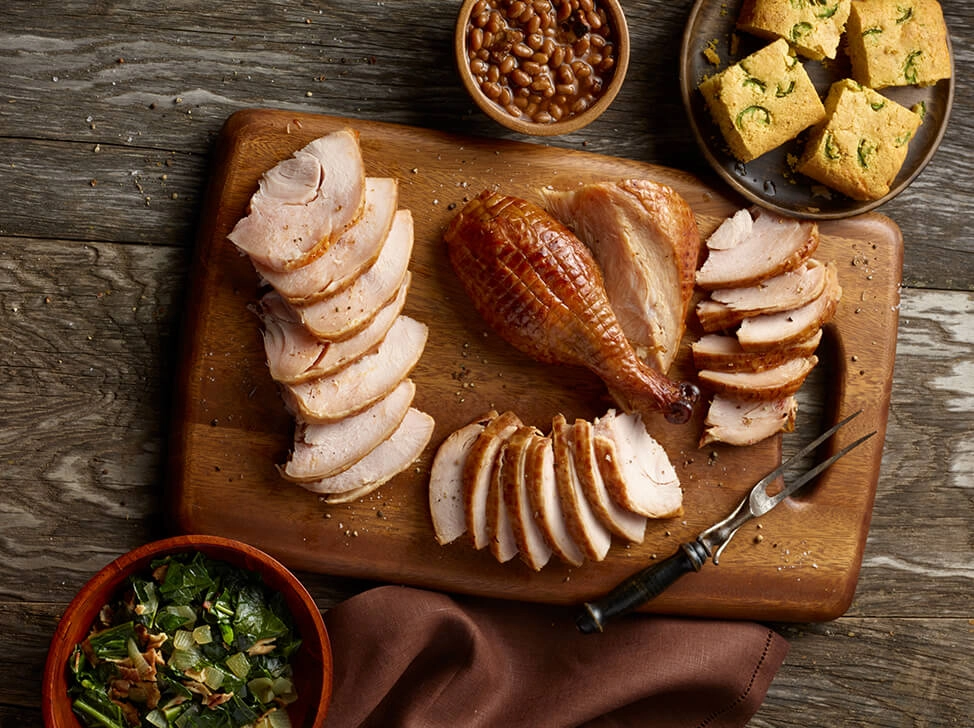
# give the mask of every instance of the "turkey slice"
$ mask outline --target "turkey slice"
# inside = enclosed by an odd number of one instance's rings
[[[481,549],[488,545],[489,539],[487,524],[487,504],[491,478],[497,454],[503,444],[521,424],[520,419],[512,412],[507,411],[488,423],[471,448],[464,464],[462,474],[465,515],[467,530],[471,537],[475,548]]]
[[[837,272],[834,263],[830,262],[826,267],[826,283],[825,288],[820,296],[805,306],[791,311],[763,315],[747,319],[742,322],[737,332],[738,341],[745,351],[764,351],[793,346],[798,342],[806,340],[832,319],[841,298],[842,290],[838,282]]]
[[[555,476],[560,500],[568,532],[587,557],[595,561],[604,560],[611,544],[611,533],[602,523],[585,496],[582,484],[578,476],[572,455],[571,446],[573,425],[568,425],[563,415],[559,414],[554,417],[552,425],[552,436]]]
[[[488,423],[497,417],[498,413],[492,410],[477,420],[451,433],[438,448],[431,467],[429,483],[429,502],[435,537],[440,545],[451,543],[465,533],[467,529],[464,504],[463,483],[462,477],[464,464],[475,442]]]
[[[797,269],[747,287],[720,289],[711,292],[710,299],[701,300],[696,307],[697,317],[705,331],[711,332],[734,327],[746,318],[764,314],[792,310],[808,304],[822,293],[826,284],[826,267],[813,258]]]
[[[594,424],[594,446],[601,473],[609,493],[620,506],[650,518],[667,518],[682,514],[682,491],[679,479],[664,449],[646,430],[639,414],[617,414],[613,409]]]
[[[250,199],[247,215],[236,223],[227,238],[256,263],[276,271],[286,271],[305,265],[326,250],[361,215],[365,198],[365,174],[357,130],[345,129],[316,139],[287,159],[280,162],[261,176],[258,189]]]
[[[615,534],[631,542],[642,543],[645,534],[646,517],[619,506],[609,494],[599,468],[595,453],[593,424],[583,419],[577,419],[573,425],[572,453],[577,473],[588,501],[597,515],[606,527]]]
[[[316,481],[300,483],[301,487],[316,493],[329,494],[325,500],[329,503],[341,503],[356,500],[370,493],[408,468],[422,453],[429,441],[435,424],[432,416],[411,407],[400,425],[391,436],[350,468],[334,476]]]
[[[519,466],[519,454],[511,446],[511,439],[517,435],[517,429],[510,437],[502,443],[496,454],[491,471],[486,504],[486,520],[489,550],[500,563],[505,563],[518,554],[518,547],[506,502],[504,482],[507,478],[516,478],[516,471]]]
[[[392,226],[379,255],[371,267],[358,276],[350,286],[329,297],[307,305],[295,307],[305,327],[319,338],[329,340],[341,340],[354,334],[366,326],[383,306],[393,299],[402,286],[407,272],[413,245],[413,220],[409,210],[398,210]]]
[[[559,496],[555,472],[553,444],[551,438],[536,435],[530,444],[525,465],[525,479],[532,508],[537,522],[547,543],[555,554],[563,561],[574,566],[580,566],[586,557],[569,532]]]
[[[801,221],[776,215],[768,211],[756,208],[751,212],[743,210],[724,221],[707,241],[708,256],[696,274],[696,284],[708,290],[749,286],[800,267],[817,249],[820,239],[817,223],[810,221]],[[744,221],[745,214],[752,218],[751,226]]]
[[[408,272],[395,298],[381,309],[366,327],[347,339],[331,342],[319,340],[301,323],[299,315],[274,291],[265,294],[261,301],[260,314],[264,325],[262,333],[267,362],[272,378],[282,383],[297,383],[329,374],[351,363],[377,346],[389,331],[404,307],[411,277]]]
[[[361,358],[332,374],[305,382],[282,385],[282,395],[286,404],[299,420],[312,423],[328,422],[343,418],[360,411],[385,396],[407,377],[422,355],[428,334],[427,326],[407,316],[399,316],[375,352]]]
[[[572,229],[591,249],[603,273],[605,286],[613,310],[627,337],[640,355],[660,371],[666,372],[677,354],[694,285],[694,277],[700,249],[700,238],[693,213],[687,201],[669,186],[643,179],[630,179],[589,185],[565,191],[542,189],[542,194],[551,213]]]
[[[736,336],[728,335],[708,334],[692,344],[692,351],[695,367],[699,370],[740,371],[760,371],[777,366],[790,359],[809,356],[815,353],[822,338],[822,329],[818,329],[808,338],[785,347],[770,349],[764,352],[745,351],[741,346]]]
[[[501,482],[503,493],[503,502],[507,510],[507,518],[515,543],[515,549],[525,564],[535,571],[540,571],[550,560],[552,552],[539,525],[528,493],[527,470],[528,455],[531,445],[540,434],[534,427],[521,427],[512,436],[505,446]]]
[[[334,294],[348,285],[376,260],[392,225],[398,203],[398,181],[393,178],[365,178],[365,201],[361,217],[322,254],[303,266],[287,271],[277,271],[254,261],[254,265],[259,275],[285,298],[294,304],[307,304]]]
[[[299,424],[296,428],[292,452],[281,472],[286,479],[298,482],[315,481],[334,475],[354,465],[385,440],[399,427],[409,408],[415,395],[415,384],[406,378],[391,393],[359,413],[327,424]]]
[[[741,399],[758,400],[772,400],[782,398],[797,392],[810,372],[818,362],[818,358],[814,355],[806,357],[797,357],[775,367],[757,372],[735,372],[703,370],[698,373],[699,381],[718,392]]]
[[[780,431],[789,431],[793,430],[798,406],[795,397],[791,395],[768,401],[748,401],[719,394],[714,397],[705,420],[705,430],[700,442],[701,446],[717,442],[738,446],[752,445],[765,439]]]

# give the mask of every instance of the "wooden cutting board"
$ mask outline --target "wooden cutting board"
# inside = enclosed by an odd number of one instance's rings
[[[585,371],[537,364],[505,344],[477,317],[449,265],[441,238],[442,229],[464,202],[488,187],[536,200],[538,187],[639,176],[670,184],[690,202],[704,238],[740,204],[685,173],[633,161],[519,142],[465,138],[406,126],[268,110],[245,110],[230,117],[218,139],[196,253],[184,329],[172,431],[169,500],[176,530],[237,537],[269,552],[293,568],[504,598],[553,603],[576,603],[601,595],[634,571],[664,557],[730,512],[747,489],[780,461],[781,437],[748,448],[698,447],[704,407],[688,425],[674,426],[655,416],[648,425],[673,460],[686,492],[684,516],[650,523],[642,545],[614,544],[606,560],[573,568],[553,562],[537,574],[517,560],[502,566],[464,541],[441,547],[435,542],[428,511],[428,471],[436,447],[451,432],[490,408],[514,410],[526,422],[549,432],[552,417],[561,411],[568,418],[601,416],[611,405],[600,382]],[[314,138],[347,125],[359,131],[368,175],[397,177],[401,183],[400,206],[411,209],[417,227],[407,312],[430,327],[428,346],[413,374],[418,390],[414,404],[437,419],[431,444],[416,465],[358,503],[327,507],[319,497],[281,479],[275,466],[286,461],[294,427],[268,374],[253,306],[258,298],[258,275],[225,237],[244,211],[262,173]],[[737,534],[719,562],[684,578],[647,608],[651,611],[717,617],[807,621],[832,619],[846,611],[854,593],[877,482],[887,418],[897,325],[903,241],[897,227],[883,216],[874,215],[823,224],[818,259],[836,261],[845,295],[820,347],[821,408],[827,419],[861,409],[865,412],[836,438],[838,446],[874,429],[879,435],[831,468],[820,481]],[[689,333],[674,375],[693,377],[688,354]]]

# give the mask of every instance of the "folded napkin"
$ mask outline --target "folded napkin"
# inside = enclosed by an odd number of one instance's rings
[[[761,704],[769,685],[788,650],[788,643],[772,630],[754,623],[632,615],[610,622],[603,634],[581,635],[574,626],[575,609],[460,597],[398,586],[382,586],[357,595],[325,613],[333,654],[334,670],[333,697],[325,725],[329,728],[366,726],[438,728],[612,726],[650,726],[664,728],[722,728],[745,725]]]

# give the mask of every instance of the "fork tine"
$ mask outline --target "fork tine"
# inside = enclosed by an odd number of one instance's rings
[[[858,410],[843,419],[821,434],[799,451],[783,462],[776,468],[770,472],[755,485],[753,489],[765,488],[776,478],[794,463],[812,452],[820,445],[832,436],[843,426],[862,413],[862,410]]]
[[[794,493],[809,481],[829,467],[842,457],[852,450],[865,442],[875,435],[877,431],[873,431],[859,438],[804,473],[773,496],[768,496],[761,506],[764,512],[774,507],[785,498]],[[752,513],[754,501],[752,498]]]

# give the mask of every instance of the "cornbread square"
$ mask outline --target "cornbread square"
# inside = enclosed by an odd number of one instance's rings
[[[856,200],[875,200],[887,194],[906,157],[909,143],[922,120],[919,115],[851,79],[845,79],[832,84],[825,103],[827,118],[812,133],[797,167],[798,171]]]
[[[850,0],[745,0],[738,15],[737,28],[757,36],[771,39],[783,38],[791,43],[801,55],[814,60],[834,59],[850,12]]]
[[[926,86],[951,76],[952,72],[946,25],[940,4],[935,0],[854,0],[848,24],[847,46],[851,61],[853,78],[864,85],[877,89],[893,86],[917,85]]]
[[[802,131],[825,118],[825,110],[812,83],[801,62],[791,51],[787,42],[779,39],[704,81],[699,86],[713,118],[718,125],[734,156],[741,161],[748,162],[794,138]]]

